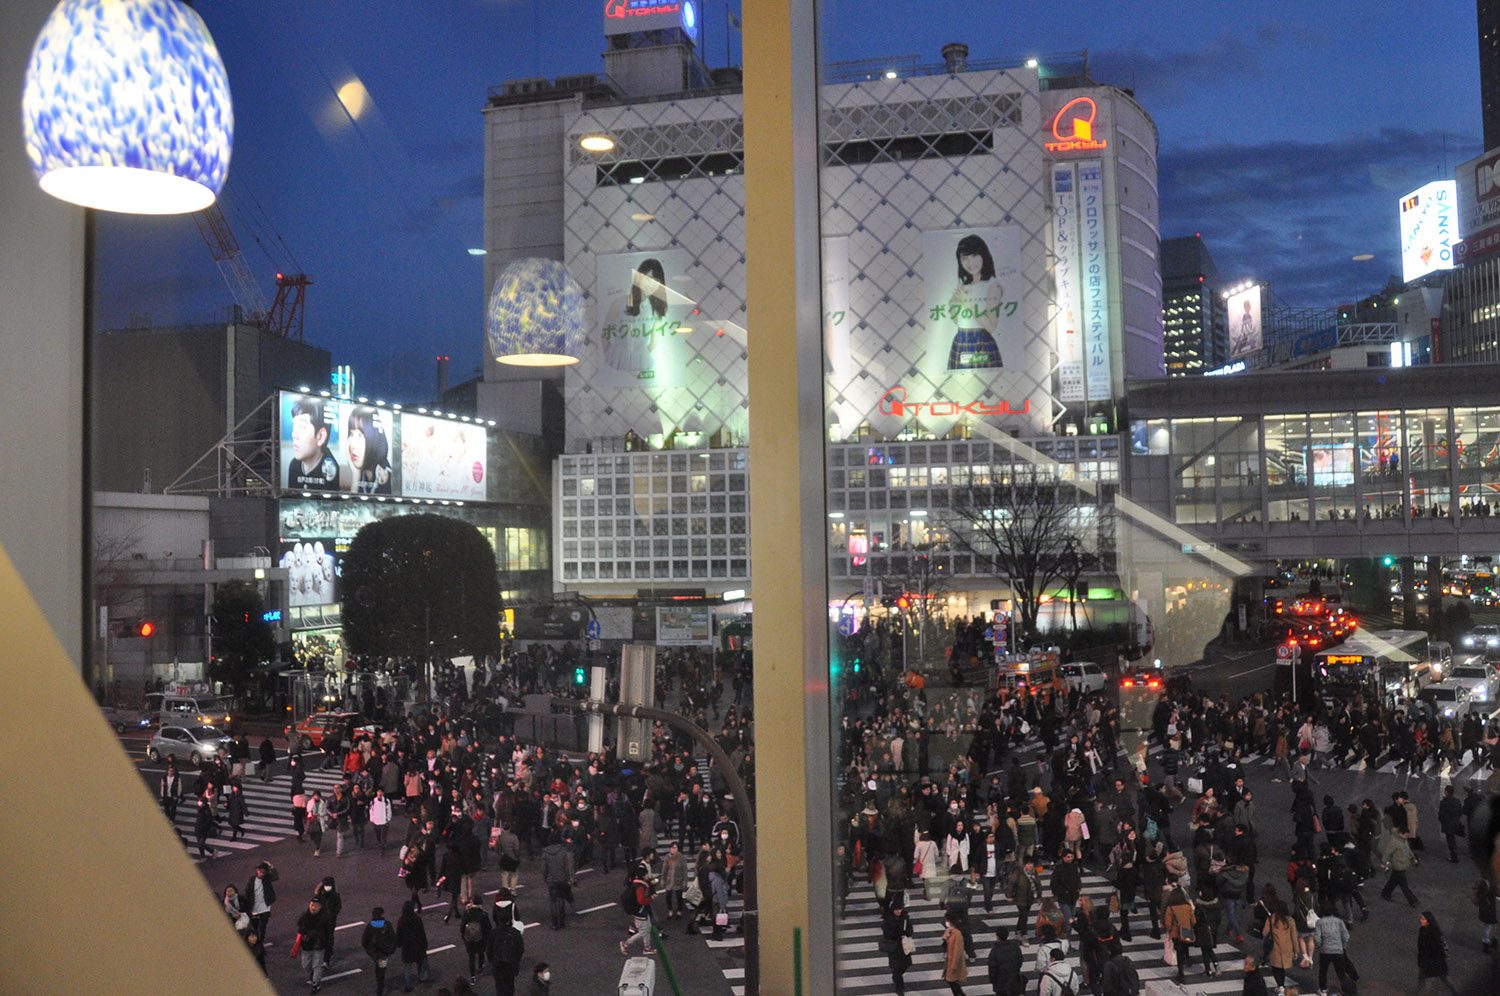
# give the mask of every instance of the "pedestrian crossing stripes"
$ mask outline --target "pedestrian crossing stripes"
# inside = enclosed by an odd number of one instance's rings
[[[232,839],[226,803],[221,799],[218,807],[219,833],[206,841],[215,853],[207,858],[254,849],[295,835],[291,804],[290,776],[282,774],[265,783],[252,775],[241,781],[246,804],[246,817],[240,839]],[[189,795],[179,804],[173,824],[192,854],[196,856],[197,848],[194,834],[196,821],[196,802]],[[340,771],[306,771],[303,791],[321,790],[325,798],[330,796],[334,786],[343,781]]]
[[[879,949],[881,930],[880,909],[872,886],[863,882],[852,888],[845,912],[838,917],[835,931],[837,947],[836,992],[850,996],[876,996],[895,992],[888,959]],[[942,944],[944,910],[940,901],[927,899],[919,887],[908,892],[907,908],[917,947],[903,981],[909,996],[950,994],[949,985],[942,979],[945,954]],[[1218,975],[1204,975],[1201,950],[1194,945],[1185,972],[1188,989],[1196,994],[1239,993],[1244,986],[1243,949],[1224,941],[1227,931],[1221,927],[1221,941],[1214,949]],[[979,896],[969,912],[978,960],[969,961],[970,984],[987,991],[984,959],[995,940],[995,928],[1005,926],[1015,938],[1018,908],[997,890],[992,912],[985,912]],[[1121,944],[1143,981],[1175,978],[1177,968],[1166,963],[1163,940],[1150,937],[1150,917],[1143,902],[1128,919],[1133,937]],[[1036,962],[1038,947],[1031,939],[1038,903],[1027,918],[1023,953],[1028,992],[1033,992],[1040,972]],[[1100,874],[1085,872],[1082,893],[1096,903],[1107,903],[1113,888]],[[743,963],[720,955],[720,964],[735,996],[745,996]],[[1071,943],[1066,961],[1083,973],[1076,945]],[[1050,895],[1050,872],[1043,875],[1043,896]],[[1119,914],[1110,917],[1112,925],[1118,930]],[[1253,954],[1259,943],[1250,941]]]

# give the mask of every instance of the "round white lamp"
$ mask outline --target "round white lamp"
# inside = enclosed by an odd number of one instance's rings
[[[22,88],[23,135],[31,165],[42,189],[52,196],[84,207],[135,214],[167,215],[202,210],[214,202],[226,179],[232,148],[233,110],[225,66],[201,16],[177,0],[62,0],[45,22],[35,42]]]

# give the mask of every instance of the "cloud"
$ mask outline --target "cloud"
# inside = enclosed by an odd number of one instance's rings
[[[1226,78],[1245,78],[1265,73],[1264,58],[1270,49],[1301,35],[1278,22],[1266,22],[1249,33],[1223,32],[1197,49],[1170,51],[1137,43],[1129,47],[1091,52],[1089,58],[1090,75],[1094,80],[1130,88],[1150,98],[1153,105],[1161,106],[1186,97],[1202,86],[1221,88]]]
[[[439,224],[448,223],[461,227],[468,225],[480,212],[479,202],[484,192],[484,177],[480,174],[471,174],[446,182],[423,203],[406,213],[402,223],[402,230],[415,233],[428,230]]]
[[[1162,149],[1159,172],[1163,238],[1200,231],[1223,277],[1230,280],[1252,276],[1271,281],[1278,297],[1289,305],[1332,306],[1377,290],[1398,266],[1396,198],[1437,176],[1445,144],[1450,164],[1478,154],[1481,145],[1476,137],[1402,128],[1385,128],[1328,142],[1279,141]],[[1375,263],[1353,263],[1350,256],[1363,252],[1375,253]]]

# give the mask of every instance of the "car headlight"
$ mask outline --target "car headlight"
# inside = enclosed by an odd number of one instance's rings
[[[1476,686],[1474,690],[1473,697],[1479,701],[1484,701],[1488,700],[1489,694],[1487,686]]]
[[[1491,636],[1486,638],[1486,646],[1489,648],[1500,646],[1500,637]]]
[[[1443,710],[1443,715],[1450,718],[1454,715],[1455,711],[1454,707],[1448,707]]]
[[[1462,641],[1464,647],[1474,647],[1476,642],[1474,636],[1465,636]]]

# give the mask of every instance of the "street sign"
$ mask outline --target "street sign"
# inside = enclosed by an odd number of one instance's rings
[[[602,638],[602,626],[597,618],[590,617],[586,627],[586,636],[591,641],[597,641]]]
[[[844,615],[840,617],[838,624],[838,632],[843,636],[848,637],[854,634],[856,627],[856,617],[852,615]]]
[[[1276,658],[1280,661],[1289,661],[1292,656],[1292,646],[1283,644],[1276,647]]]

